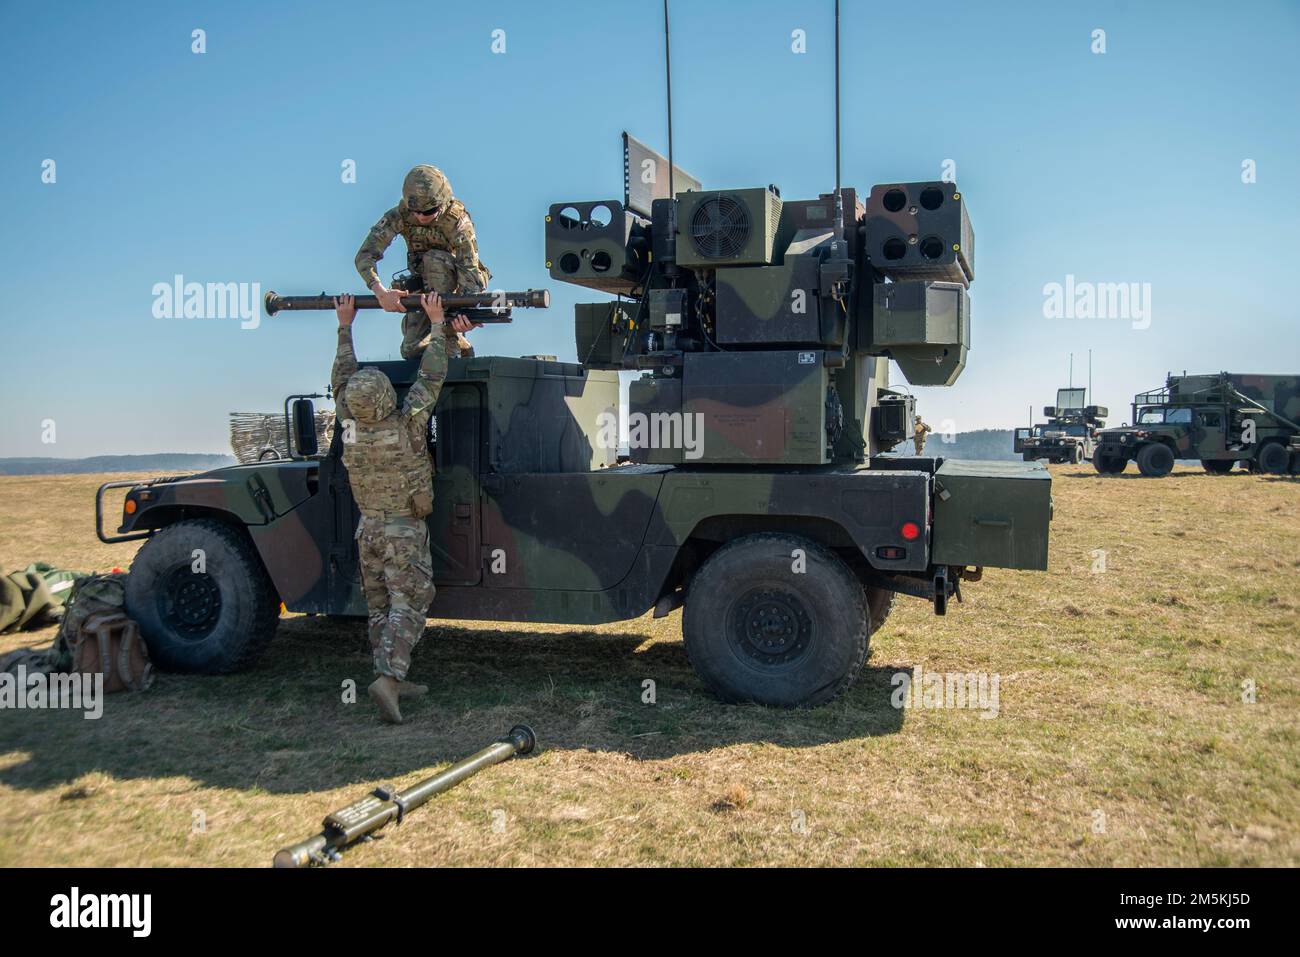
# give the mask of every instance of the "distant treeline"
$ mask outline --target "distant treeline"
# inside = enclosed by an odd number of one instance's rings
[[[162,453],[138,455],[104,455],[77,459],[44,457],[22,458],[0,458],[0,475],[74,474],[116,472],[197,472],[237,464],[233,456],[220,454]]]
[[[105,455],[78,459],[64,458],[0,458],[0,475],[23,475],[120,472],[198,472],[237,464],[234,456],[218,454],[163,453],[148,455]],[[1012,451],[1012,431],[987,429],[955,434],[952,442],[945,442],[942,435],[932,433],[928,436],[924,454],[947,458],[981,460],[1020,460]],[[895,454],[913,454],[913,444],[909,441],[895,448]]]

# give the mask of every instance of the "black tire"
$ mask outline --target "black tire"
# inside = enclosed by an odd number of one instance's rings
[[[693,578],[684,613],[683,632],[686,649],[697,675],[710,691],[727,702],[753,702],[780,707],[814,707],[829,702],[852,685],[866,659],[872,626],[866,591],[847,566],[822,545],[793,535],[764,533],[739,538],[715,552]],[[802,548],[807,566],[802,574],[793,572],[793,550]]]
[[[1175,461],[1174,453],[1169,447],[1159,442],[1154,442],[1144,447],[1138,454],[1137,459],[1139,470],[1144,477],[1165,477],[1172,471]]]
[[[224,675],[253,665],[273,637],[279,621],[279,598],[253,546],[241,530],[213,520],[186,520],[162,529],[143,545],[131,566],[126,589],[127,612],[138,623],[154,663],[164,670]],[[195,549],[203,549],[205,566],[202,572],[193,571]]]
[[[1105,456],[1099,453],[1094,453],[1093,460],[1094,467],[1098,473],[1109,475],[1121,474],[1126,468],[1128,459],[1117,456]]]
[[[1231,460],[1201,460],[1201,464],[1203,468],[1207,473],[1219,475],[1227,474],[1232,471],[1235,461]]]
[[[1084,461],[1084,451],[1081,445],[1076,445],[1073,450],[1071,460],[1073,464],[1078,465]]]
[[[890,589],[868,586],[865,590],[869,615],[869,635],[874,635],[883,625],[890,615],[895,601],[896,593]]]
[[[1268,442],[1259,449],[1257,456],[1258,470],[1266,474],[1277,475],[1286,474],[1289,469],[1290,459],[1289,449],[1277,442]]]

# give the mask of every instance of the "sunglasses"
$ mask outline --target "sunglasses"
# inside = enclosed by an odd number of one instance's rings
[[[442,206],[434,206],[424,210],[417,210],[413,211],[418,215],[427,216],[436,216],[441,210]]]

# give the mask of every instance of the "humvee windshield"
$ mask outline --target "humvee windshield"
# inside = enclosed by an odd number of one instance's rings
[[[1149,407],[1141,410],[1138,419],[1138,424],[1190,424],[1192,420],[1192,410],[1187,408],[1179,408],[1169,409],[1162,407]]]

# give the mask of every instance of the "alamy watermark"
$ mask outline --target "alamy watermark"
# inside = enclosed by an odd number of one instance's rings
[[[703,457],[704,417],[702,413],[661,412],[649,413],[629,413],[625,407],[621,407],[618,414],[607,411],[597,415],[597,446],[603,450],[620,449],[620,439],[625,437],[628,449],[681,449],[686,460],[694,460]]]
[[[1050,282],[1043,286],[1043,316],[1049,319],[1114,319],[1131,321],[1133,329],[1145,330],[1151,325],[1151,283],[1078,281],[1073,274],[1067,274],[1064,283]]]
[[[83,719],[96,720],[103,715],[104,674],[28,672],[26,665],[18,665],[14,672],[0,672],[0,710],[34,710],[71,709],[84,711]]]
[[[59,929],[94,928],[128,928],[136,938],[147,937],[151,934],[151,915],[152,895],[147,893],[83,893],[74,885],[67,894],[57,894],[50,898],[51,911],[49,921],[51,927]]]
[[[239,319],[241,329],[257,329],[261,321],[262,296],[260,283],[213,283],[186,282],[182,274],[175,274],[171,283],[159,282],[152,286],[153,302],[152,313],[155,318],[168,319]]]
[[[897,672],[890,678],[894,690],[891,695],[891,705],[896,708],[979,710],[981,719],[995,719],[1000,711],[1000,675],[984,673],[926,672],[919,664],[910,672]]]

